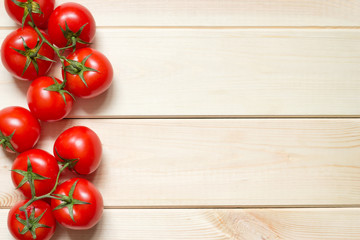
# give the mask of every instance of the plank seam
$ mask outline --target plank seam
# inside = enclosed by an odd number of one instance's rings
[[[313,29],[318,30],[325,29],[342,30],[346,29],[355,30],[359,30],[360,26],[97,26],[97,29],[210,29],[214,30],[219,29],[219,30],[226,29],[235,29],[233,30],[240,29],[283,29],[287,30],[292,29],[306,30]],[[19,28],[18,26],[2,26],[1,25],[0,30],[13,30]]]
[[[282,205],[278,206],[274,205],[270,205],[242,206],[236,206],[232,205],[226,206],[217,206],[213,205],[209,206],[105,206],[104,209],[125,210],[133,210],[140,209],[144,210],[149,209],[167,209],[172,210],[170,209],[187,210],[185,209],[198,210],[207,209],[220,210],[224,209],[225,210],[230,209],[228,210],[235,209],[291,209],[345,209],[360,208],[360,204],[335,204],[331,205]],[[2,209],[4,210],[12,208],[10,207],[0,207],[0,211]]]
[[[329,116],[325,115],[317,116],[316,115],[312,116],[311,115],[307,116],[291,116],[281,115],[277,116],[271,115],[266,115],[262,116],[258,115],[251,116],[246,115],[242,116],[228,116],[224,115],[214,116],[174,116],[155,116],[119,116],[97,117],[90,117],[86,116],[82,117],[66,118],[68,120],[79,120],[84,119],[95,120],[118,119],[143,119],[147,120],[156,119],[190,119],[188,120],[195,119],[203,120],[210,119],[240,119],[238,120],[245,119],[270,119],[268,120],[278,119],[330,119],[328,120],[335,119],[360,119],[360,115],[346,116],[348,115]]]

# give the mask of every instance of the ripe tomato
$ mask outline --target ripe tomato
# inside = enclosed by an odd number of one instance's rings
[[[80,230],[83,229],[88,229],[92,227],[97,223],[98,223],[102,215],[103,209],[103,199],[101,194],[98,190],[92,183],[85,179],[79,178],[73,178],[58,186],[57,190],[53,194],[58,197],[65,196],[64,200],[51,199],[51,208],[53,209],[53,213],[57,221],[62,225],[68,228]]]
[[[59,6],[54,10],[49,19],[48,26],[48,32],[50,37],[54,44],[60,48],[72,45],[72,38],[74,37],[77,42],[76,48],[80,48],[88,46],[93,39],[95,35],[96,29],[96,24],[94,19],[89,10],[83,6],[79,4],[75,3],[66,3]]]
[[[68,60],[72,63],[65,62],[66,75],[67,79],[67,87],[69,91],[77,96],[84,98],[91,98],[99,95],[107,90],[110,86],[112,82],[113,76],[113,70],[112,66],[110,62],[103,54],[96,50],[91,48],[82,48],[69,55]]]
[[[31,112],[24,108],[14,106],[16,107],[9,107],[5,108],[0,111],[0,144],[4,147],[11,152],[23,152],[30,149],[34,147],[38,140],[40,136],[40,126],[39,122],[31,113]]]
[[[15,77],[22,80],[32,80],[47,73],[50,69],[54,60],[54,52],[52,48],[46,44],[43,44],[40,49],[39,48],[42,41],[34,29],[30,27],[23,27],[25,28],[20,28],[10,33],[3,42],[1,48],[1,56],[2,62],[6,69]],[[42,33],[48,40],[48,36],[43,32]],[[37,53],[36,52],[39,49]]]
[[[57,162],[55,158],[51,155],[45,151],[38,149],[32,149],[18,155],[13,164],[12,169],[11,176],[14,186],[16,187],[20,186],[19,190],[28,198],[32,198],[32,195],[29,181],[32,179],[35,190],[36,196],[44,195],[50,192],[55,185],[57,176],[59,171],[59,167]],[[29,160],[30,162],[30,167],[29,164]]]
[[[101,161],[102,147],[101,141],[95,132],[88,128],[83,126],[76,126],[66,130],[58,136],[55,142],[53,152],[54,150],[54,155],[57,161],[62,162],[67,161],[71,161],[71,168],[79,174],[89,174],[95,171],[98,167]]]
[[[26,204],[29,200],[24,200],[15,204],[10,210],[8,214],[8,218],[7,223],[9,231],[15,239],[22,240],[31,240],[35,239],[34,236],[36,236],[36,240],[48,240],[52,237],[55,232],[56,226],[56,222],[53,215],[49,204],[43,201],[39,200],[34,202],[26,208],[26,210],[31,226],[29,230],[24,230],[26,223],[26,215],[24,211],[20,211],[19,208]]]
[[[57,121],[62,119],[67,116],[70,112],[72,108],[74,100],[69,93],[65,90],[61,88],[61,80],[48,77],[41,77],[34,80],[31,84],[28,90],[27,95],[27,100],[29,108],[35,117],[43,121]]]
[[[16,0],[14,3],[14,0],[5,0],[5,7],[8,14],[16,23],[21,25],[23,22],[26,26],[27,22],[31,20],[28,9],[30,8],[32,17],[36,26],[40,28],[46,28],[48,19],[50,15],[54,9],[55,0]],[[25,19],[23,19],[24,11],[27,16]]]

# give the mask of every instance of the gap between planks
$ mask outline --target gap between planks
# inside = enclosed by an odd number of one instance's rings
[[[200,29],[222,30],[226,29],[235,30],[239,29],[239,30],[243,29],[247,30],[248,29],[254,29],[267,30],[265,29],[274,30],[282,30],[280,29],[289,30],[293,29],[296,30],[312,30],[310,29],[319,30],[327,30],[331,29],[336,30],[359,30],[360,26],[97,26],[97,29],[154,29],[197,29],[202,30]],[[21,27],[19,26],[1,26],[0,30],[14,30]]]
[[[134,115],[128,116],[119,115],[115,116],[98,116],[94,117],[88,116],[80,117],[82,116],[71,118],[65,118],[69,120],[84,119],[96,120],[107,119],[150,119],[148,120],[155,119],[182,119],[186,120],[197,119],[201,120],[202,119],[206,120],[207,119],[240,119],[238,120],[245,119],[267,119],[271,120],[276,119],[334,119],[356,119],[360,118],[360,115],[314,115],[278,115],[280,116],[274,115],[246,115],[242,116],[236,115],[217,115],[219,116],[213,115],[198,115],[200,116],[192,115],[180,115],[178,116],[174,115],[154,116],[156,115],[142,116],[143,115],[135,116]]]
[[[250,209],[248,210],[277,209],[291,210],[294,209],[305,209],[303,210],[310,209],[360,209],[360,204],[333,204],[331,205],[263,205],[235,206],[231,205],[225,206],[209,206],[205,205],[201,206],[173,206],[169,205],[159,206],[104,206],[104,209],[125,210],[149,210],[153,209],[166,210],[203,210],[201,209],[208,210],[239,210],[243,209],[245,210]],[[0,206],[0,210],[10,209],[12,207],[5,206]]]
[[[333,204],[331,205],[263,205],[235,206],[231,205],[225,206],[205,206],[207,205],[201,206],[105,206],[104,209],[200,209],[220,209],[218,210],[225,209],[255,209],[253,210],[260,209],[332,209],[337,208],[339,209],[358,208],[360,209],[360,204]],[[2,209],[6,209],[8,208],[4,208]]]

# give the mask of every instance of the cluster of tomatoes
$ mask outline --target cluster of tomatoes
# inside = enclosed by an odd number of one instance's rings
[[[98,167],[101,161],[102,147],[101,141],[95,132],[85,126],[77,126],[67,129],[59,135],[54,144],[53,155],[43,150],[34,148],[40,137],[41,128],[40,121],[52,122],[61,120],[69,114],[74,103],[75,97],[88,98],[96,97],[104,92],[110,87],[113,76],[113,70],[110,62],[103,54],[89,46],[95,35],[96,27],[94,19],[88,9],[76,3],[65,3],[54,9],[55,0],[5,0],[5,5],[8,15],[21,27],[8,35],[3,42],[1,48],[1,57],[3,65],[16,79],[31,81],[27,94],[27,101],[30,111],[24,108],[15,106],[5,108],[0,111],[0,145],[9,152],[18,153],[12,167],[11,178],[16,188],[23,193],[26,199],[15,204],[8,213],[8,229],[16,239],[50,239],[55,232],[56,222],[70,229],[87,229],[92,227],[100,220],[103,210],[103,199],[100,193],[92,183],[85,179],[76,177],[60,183],[63,171],[69,169],[77,174],[85,175],[93,173]],[[60,61],[62,68],[62,80],[46,75],[55,61]]]
[[[95,171],[99,166],[101,159],[102,147],[100,139],[95,132],[88,128],[83,126],[76,126],[66,130],[58,136],[54,144],[52,155],[45,151],[40,149],[32,149],[24,151],[17,156],[12,166],[11,173],[12,182],[17,189],[20,190],[27,199],[19,202],[14,205],[9,212],[8,217],[8,228],[12,235],[17,239],[50,239],[55,231],[56,225],[56,221],[67,228],[74,229],[88,229],[94,226],[100,220],[103,210],[103,199],[101,194],[91,182],[83,178],[76,177],[59,184],[59,179],[62,172],[67,168],[78,174],[89,174]],[[0,118],[4,117],[4,109],[0,113]],[[19,107],[19,111],[27,110]],[[33,116],[31,121],[37,121]]]
[[[94,39],[96,28],[94,18],[86,8],[76,3],[66,3],[59,6],[54,10],[54,0],[5,0],[5,6],[8,13],[17,23],[22,23],[24,26],[10,33],[3,42],[1,48],[1,57],[3,65],[15,78],[32,81],[27,93],[27,103],[34,116],[43,121],[57,121],[62,119],[70,113],[74,100],[74,96],[85,98],[93,98],[104,92],[110,87],[113,76],[113,69],[111,63],[101,52],[89,47],[90,42]],[[56,59],[59,58],[62,65],[63,81],[46,76]],[[48,27],[48,34],[39,28]],[[68,56],[61,56],[64,51]]]

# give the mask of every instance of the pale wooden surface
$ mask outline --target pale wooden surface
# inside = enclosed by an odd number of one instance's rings
[[[64,129],[74,125],[86,125],[97,131],[104,143],[103,163],[97,173],[89,177],[100,189],[105,198],[105,213],[100,225],[89,231],[66,231],[60,228],[54,239],[228,239],[262,240],[296,239],[360,239],[360,161],[360,120],[336,118],[322,119],[276,119],[281,116],[324,117],[360,117],[360,29],[360,2],[356,0],[196,0],[121,0],[78,0],[92,11],[99,26],[94,46],[108,56],[115,68],[114,85],[107,93],[94,100],[80,101],[70,117],[95,119],[78,119],[43,125],[43,135],[38,147],[50,150],[56,136]],[[9,239],[9,234],[6,229],[6,216],[9,207],[23,197],[12,188],[9,170],[14,156],[0,152],[0,235],[0,239]],[[25,95],[29,83],[15,81],[0,66],[0,108],[10,105],[26,106]],[[15,27],[0,4],[0,42]],[[234,209],[245,207],[264,207],[267,209]],[[58,0],[57,5],[71,0]],[[220,119],[205,119],[213,115]],[[216,211],[211,208],[229,208]],[[51,73],[59,76],[59,71]]]
[[[258,29],[254,30],[172,29],[114,29],[98,29],[94,46],[107,55],[113,64],[116,73],[113,86],[107,93],[93,100],[80,101],[70,117],[110,117],[137,116],[224,116],[241,116],[326,115],[360,115],[360,70],[359,66],[360,52],[360,32],[356,30],[272,30]],[[5,78],[1,81],[2,97],[2,105],[26,105],[25,95],[28,86],[27,82],[14,81],[2,67],[0,73]],[[1,30],[0,37],[1,41],[10,30]],[[54,74],[60,77],[60,71],[57,67]]]
[[[103,221],[92,229],[85,231],[76,231],[66,230],[59,226],[52,240],[89,239],[107,239],[127,240],[131,239],[138,240],[180,239],[207,240],[249,240],[253,239],[258,240],[281,239],[292,240],[296,239],[307,240],[318,240],[322,239],[333,240],[358,240],[359,236],[360,213],[359,209],[272,209],[226,210],[200,210],[178,209],[174,210],[158,209],[132,209],[127,210],[105,209]],[[10,237],[5,224],[0,224],[0,239],[6,239]],[[0,219],[6,218],[7,210],[0,210]]]
[[[155,0],[77,0],[77,2],[86,6],[93,14],[97,22],[98,26],[147,26],[151,27],[156,26],[206,26],[210,27],[217,26],[325,26],[358,26],[360,19],[360,4],[358,0],[245,0]],[[0,26],[13,26],[14,24],[7,16],[2,4],[0,7]],[[72,0],[56,0],[57,4],[74,1]]]
[[[37,147],[51,151],[55,138],[65,129],[74,125],[86,125],[98,133],[103,142],[104,152],[100,169],[89,177],[102,191],[106,207],[143,207],[222,206],[268,206],[359,205],[360,193],[360,174],[359,147],[360,121],[339,119],[234,119],[220,120],[191,119],[119,120],[85,120],[81,119],[44,125],[42,140]],[[0,203],[2,207],[7,207],[19,200],[20,194],[12,190],[9,170],[12,162],[0,154],[0,181],[4,183]]]

